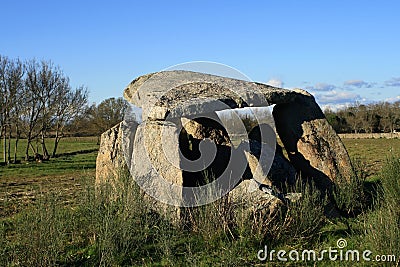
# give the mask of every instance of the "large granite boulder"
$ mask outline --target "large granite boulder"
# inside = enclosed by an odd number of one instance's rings
[[[96,161],[96,184],[107,184],[111,185],[114,190],[118,187],[119,179],[115,178],[121,176],[122,172],[127,171],[126,165],[126,161],[124,155],[122,147],[122,132],[121,128],[124,123],[121,122],[105,132],[101,135],[101,139],[100,146]]]
[[[327,121],[312,95],[302,90],[289,90],[256,83],[211,75],[186,71],[167,71],[142,76],[132,81],[124,91],[125,100],[142,109],[142,123],[129,125],[122,123],[103,134],[96,169],[96,183],[115,183],[118,178],[117,170],[121,168],[129,169],[135,180],[153,194],[164,198],[164,202],[181,208],[191,196],[182,190],[182,186],[197,187],[209,182],[204,180],[204,171],[188,171],[183,168],[185,160],[200,163],[202,146],[216,146],[214,159],[206,169],[219,175],[228,167],[233,155],[243,158],[248,166],[242,172],[235,173],[235,167],[231,171],[236,178],[231,196],[247,194],[247,185],[253,184],[244,180],[254,179],[256,183],[274,187],[279,191],[285,191],[285,185],[294,183],[298,174],[305,178],[313,179],[316,185],[322,190],[331,190],[334,185],[349,180],[353,172],[349,157],[340,139]],[[277,133],[289,157],[285,157],[281,147],[274,142],[267,147],[276,148],[268,163],[261,155],[265,152],[259,149],[263,143],[259,134],[249,134],[249,140],[241,143],[239,147],[246,147],[242,153],[232,142],[228,133],[215,118],[218,111],[235,108],[270,106],[274,104],[273,113]],[[252,192],[247,199],[251,203],[265,193],[260,191]],[[278,203],[275,196],[263,196],[262,203]],[[164,180],[154,179],[161,174]],[[128,129],[127,134],[120,133]],[[178,207],[176,214],[180,216]],[[267,148],[266,154],[271,154]]]
[[[130,83],[124,91],[124,98],[134,105],[143,109],[143,120],[164,120],[169,116],[170,118],[179,117],[177,118],[196,116],[200,114],[206,114],[220,110],[232,108],[255,107],[294,102],[300,93],[294,91],[274,87],[264,84],[251,82],[207,74],[187,71],[164,71],[145,75],[137,78]]]
[[[304,177],[313,179],[318,186],[323,189],[330,189],[334,183],[339,183],[348,181],[353,173],[352,166],[347,152],[339,137],[327,121],[322,111],[314,100],[314,97],[305,91],[297,90],[299,94],[295,102],[277,104],[273,110],[273,115],[275,119],[276,130],[287,152],[290,161],[293,165]]]

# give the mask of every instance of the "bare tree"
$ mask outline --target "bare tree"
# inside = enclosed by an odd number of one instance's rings
[[[60,101],[59,96],[60,96],[59,92],[64,92],[69,86],[69,79],[66,77],[64,75],[59,68],[54,66],[53,63],[49,62],[42,61],[40,67],[38,83],[39,101],[41,101],[41,105],[42,107],[40,117],[40,139],[42,150],[42,155],[44,160],[48,160],[50,156],[46,146],[46,140],[47,134],[51,127],[51,123],[53,118],[53,115],[58,106]]]
[[[6,164],[11,163],[11,146],[12,130],[13,122],[15,126],[14,120],[16,115],[18,98],[21,92],[22,88],[23,68],[23,64],[18,60],[9,60],[8,58],[0,56],[0,75],[1,115],[1,134],[3,138],[3,159]]]
[[[91,114],[91,120],[96,129],[96,134],[98,135],[122,121],[124,117],[124,114],[128,106],[127,102],[121,98],[110,98],[103,101],[96,107],[91,109],[90,116]]]
[[[24,67],[23,63],[19,60],[13,60],[15,61],[10,61],[8,70],[9,72],[8,78],[8,82],[10,105],[10,112],[9,116],[10,122],[9,132],[8,151],[8,161],[12,160],[10,155],[11,151],[11,144],[12,126],[14,126],[15,132],[15,138],[14,153],[13,162],[15,163],[17,160],[17,155],[18,143],[20,138],[21,132],[19,125],[20,125],[20,119],[21,111],[23,107],[23,94],[24,87],[23,83],[24,71]]]
[[[38,154],[37,150],[33,146],[32,142],[38,135],[35,131],[38,126],[38,120],[43,108],[43,102],[40,98],[40,90],[38,81],[39,79],[39,64],[34,60],[26,62],[25,94],[26,100],[26,107],[23,118],[25,122],[25,131],[27,140],[27,144],[25,152],[25,160],[29,160],[29,148],[31,148],[34,154],[35,158]]]
[[[356,104],[347,109],[347,121],[351,126],[351,127],[355,134],[359,133],[362,127],[363,119],[361,112],[359,110],[359,106],[360,105]]]
[[[62,99],[69,93],[70,89],[69,80],[58,67],[54,66],[52,62],[43,61],[39,63],[34,60],[32,60],[27,63],[25,84],[26,106],[27,106],[24,119],[26,123],[26,134],[28,141],[25,153],[26,161],[29,157],[29,148],[31,148],[36,158],[39,157],[39,153],[32,144],[32,140],[36,139],[40,140],[40,144],[42,149],[42,153],[41,157],[45,160],[49,159],[50,155],[46,146],[46,139],[54,121],[55,121],[59,114],[60,106],[62,106],[65,101]]]
[[[66,125],[79,116],[84,110],[88,100],[88,93],[87,89],[83,85],[75,90],[71,90],[68,83],[65,83],[61,90],[59,90],[58,97],[58,103],[57,103],[54,115],[54,128],[55,132],[54,147],[52,154],[52,157],[55,157],[59,142],[64,135],[64,130]]]
[[[396,109],[394,104],[392,104],[386,103],[382,103],[381,108],[382,117],[381,122],[383,129],[384,132],[388,132],[393,133],[396,127],[396,124],[399,118],[398,109],[396,113]]]
[[[342,110],[339,110],[335,112],[329,110],[325,111],[326,116],[330,122],[335,119],[333,125],[339,121],[342,127],[336,127],[342,130],[340,132],[351,132],[358,133],[362,131],[369,133],[379,132],[392,133],[400,129],[400,101],[392,103],[388,102],[371,103],[366,105],[355,104]]]
[[[0,135],[3,139],[3,159],[5,164],[7,161],[6,155],[7,155],[6,135],[7,129],[7,106],[8,102],[7,81],[7,72],[8,58],[4,57],[0,55]]]
[[[49,159],[50,155],[46,145],[49,135],[55,132],[54,148],[52,152],[53,157],[56,154],[58,145],[61,139],[64,135],[64,128],[87,109],[88,90],[82,86],[74,90],[71,89],[69,79],[59,68],[49,61],[38,62],[35,60],[30,60],[23,63],[19,60],[10,60],[6,57],[0,55],[0,142],[3,141],[3,159],[5,163],[11,162],[11,141],[15,139],[14,154],[14,162],[17,161],[18,142],[23,134],[27,139],[27,145],[25,151],[25,160],[29,160],[29,150],[31,150],[36,158],[45,159]],[[41,148],[42,155],[39,154],[39,144]],[[36,140],[36,146],[32,143]]]

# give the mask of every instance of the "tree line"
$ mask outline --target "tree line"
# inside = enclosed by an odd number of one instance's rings
[[[104,100],[97,105],[94,103],[90,105],[85,106],[82,113],[78,116],[77,116],[67,125],[66,130],[69,136],[97,136],[99,141],[100,135],[107,130],[114,126],[120,122],[124,119],[124,115],[128,107],[128,103],[121,97],[117,98],[109,98]]]
[[[61,139],[66,136],[89,136],[98,135],[123,119],[123,113],[127,105],[124,100],[111,98],[104,101],[98,105],[94,104],[88,105],[88,89],[84,86],[72,88],[68,76],[57,66],[50,61],[38,61],[34,59],[24,61],[13,59],[0,55],[0,139],[2,143],[3,159],[5,164],[18,162],[17,153],[19,142],[22,138],[27,140],[25,148],[25,160],[36,159],[46,160],[56,156],[58,145]],[[54,142],[52,151],[48,150],[46,145],[49,141]]]
[[[392,103],[384,102],[365,104],[356,103],[343,109],[335,111],[328,109],[324,111],[326,118],[335,130],[339,133],[392,133],[400,130],[400,101]]]

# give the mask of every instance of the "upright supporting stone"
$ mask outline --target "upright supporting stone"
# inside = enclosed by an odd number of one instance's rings
[[[134,136],[138,125],[136,122],[131,122],[129,126],[131,130],[129,136],[123,136],[123,132],[128,132],[122,129],[129,127],[123,121],[105,132],[101,136],[100,146],[96,162],[96,184],[110,184],[115,190],[117,187],[123,172],[128,172],[125,155],[125,151],[129,150],[128,154],[132,154]]]
[[[289,160],[302,175],[312,178],[320,188],[327,189],[331,188],[334,182],[338,183],[349,180],[353,172],[349,156],[342,142],[336,133],[327,121],[321,110],[315,101],[314,97],[305,91],[298,90],[299,95],[296,101],[290,103],[278,104],[274,107],[273,114],[277,131],[281,139],[288,154]]]
[[[178,128],[174,124],[163,121],[148,121],[139,125],[135,136],[131,167],[131,173],[134,179],[147,194],[147,198],[153,207],[163,215],[168,217],[174,222],[179,221],[180,215],[180,199],[182,199],[182,192],[181,187],[183,184],[182,172],[179,167],[179,157]],[[169,206],[164,203],[174,203],[175,206]]]

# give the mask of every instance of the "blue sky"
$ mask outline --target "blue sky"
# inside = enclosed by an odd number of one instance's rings
[[[86,85],[90,91],[90,101],[98,103],[106,98],[122,96],[122,90],[134,78],[145,73],[154,72],[179,63],[199,60],[219,62],[236,68],[254,80],[292,88],[297,87],[306,89],[314,94],[321,105],[341,106],[355,101],[366,102],[400,99],[400,1],[214,1],[73,1],[35,1],[1,0],[0,54],[12,58],[50,60],[61,67],[70,78],[73,86]]]

